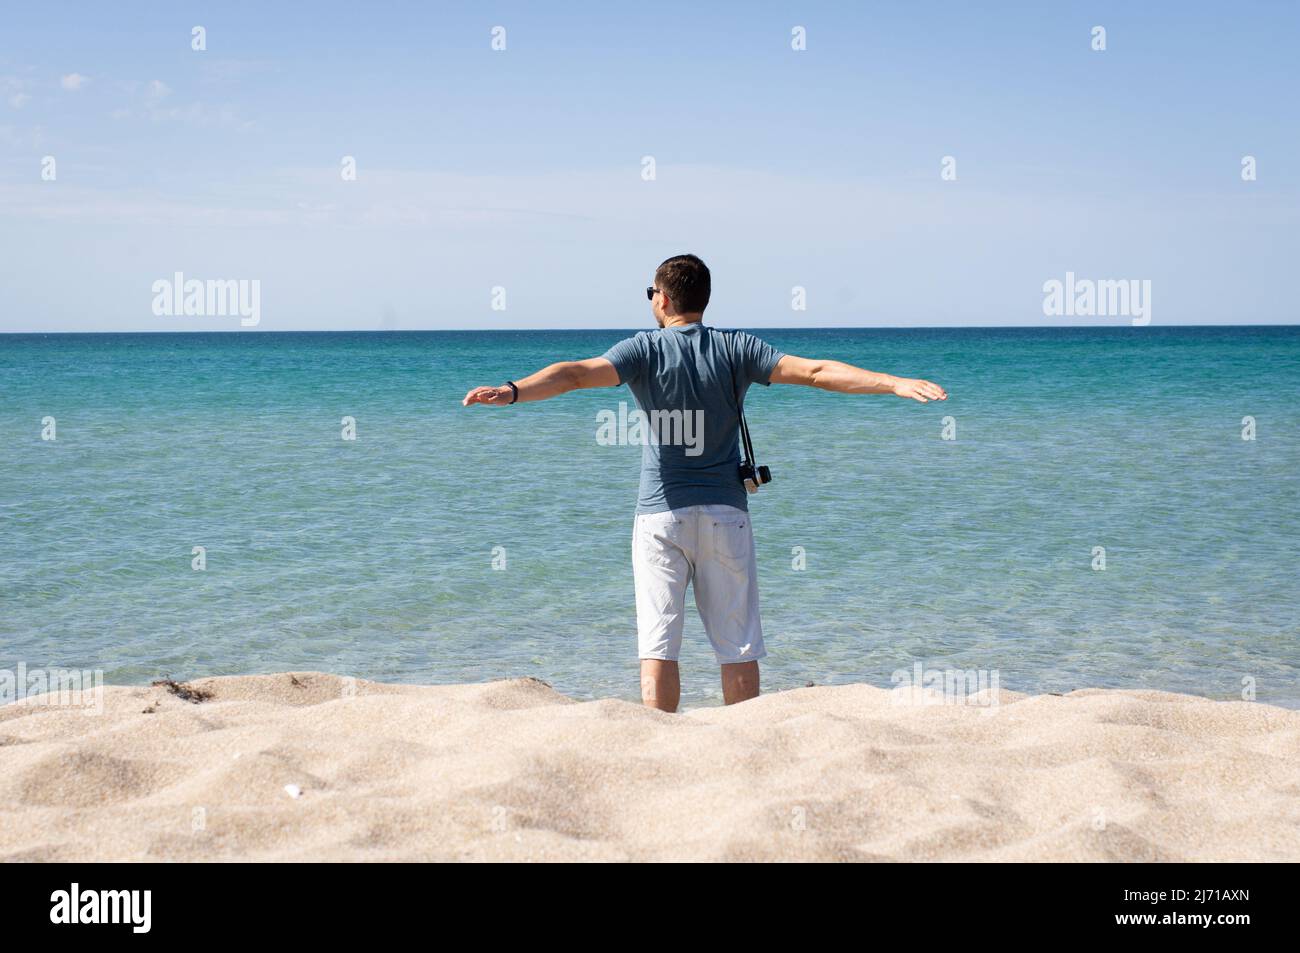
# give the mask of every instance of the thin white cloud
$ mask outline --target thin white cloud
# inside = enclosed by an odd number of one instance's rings
[[[74,72],[61,77],[61,85],[64,90],[71,91],[78,91],[89,82],[89,78],[79,73]]]
[[[269,61],[259,60],[245,60],[229,58],[210,58],[205,55],[199,65],[202,82],[213,84],[235,84],[252,75],[275,71],[275,65]]]
[[[264,227],[291,224],[296,220],[287,209],[257,208],[237,205],[217,206],[186,199],[176,199],[138,190],[92,189],[60,186],[57,195],[47,188],[42,195],[40,183],[0,184],[0,209],[7,218],[66,223],[115,223],[125,225],[165,226]],[[1,137],[6,127],[0,127]]]
[[[132,103],[111,110],[108,114],[113,120],[145,120],[157,123],[183,123],[204,127],[222,127],[246,130],[254,127],[254,121],[243,119],[235,107],[228,104],[213,106],[197,100],[185,102],[177,101],[172,88],[160,79],[152,79],[147,82],[135,80],[118,81],[117,87],[127,93]]]
[[[10,107],[14,109],[21,109],[31,101],[31,97],[25,90],[30,88],[31,84],[29,80],[16,76],[0,76],[0,94],[3,94]]]

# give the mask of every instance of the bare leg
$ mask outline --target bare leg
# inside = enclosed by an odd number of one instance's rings
[[[654,659],[642,659],[640,663],[641,673],[641,691],[643,704],[670,713],[677,711],[680,694],[680,683],[678,662]]]
[[[721,679],[725,704],[730,705],[758,697],[760,689],[760,677],[758,661],[753,661],[721,665]]]

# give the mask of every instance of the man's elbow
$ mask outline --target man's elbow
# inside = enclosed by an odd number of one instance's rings
[[[580,389],[583,385],[583,370],[579,362],[570,361],[560,363],[555,365],[556,374],[565,392]]]
[[[620,382],[614,367],[606,359],[598,358],[579,361],[567,362],[563,367],[564,378],[570,389],[580,389],[613,386],[617,386]]]
[[[602,382],[590,363],[585,361],[570,361],[557,365],[561,380],[566,391],[589,388],[599,386]]]

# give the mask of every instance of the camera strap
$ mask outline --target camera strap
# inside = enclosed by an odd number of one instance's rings
[[[749,464],[755,465],[755,457],[748,427],[742,406],[739,413],[739,425],[743,448],[746,459]]]
[[[732,341],[733,335],[728,334],[726,337],[729,368],[732,377],[733,391],[738,409],[741,443],[744,456],[743,462],[756,467],[756,462],[751,439],[743,408],[743,398],[739,391],[735,370],[735,360],[732,351]]]

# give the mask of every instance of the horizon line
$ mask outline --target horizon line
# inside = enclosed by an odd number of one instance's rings
[[[657,328],[639,325],[600,327],[490,327],[406,328],[269,329],[241,328],[217,329],[95,330],[0,330],[0,335],[95,335],[99,334],[166,335],[210,334],[233,335],[284,334],[412,334],[430,333],[599,332],[609,331],[630,332],[653,330]],[[1144,325],[1119,324],[975,325],[862,325],[769,326],[739,325],[732,327],[709,325],[724,330],[786,331],[843,331],[847,330],[896,331],[925,330],[1126,330],[1215,328],[1220,329],[1238,328],[1242,329],[1300,327],[1300,321],[1288,322],[1237,324],[1199,323]]]

